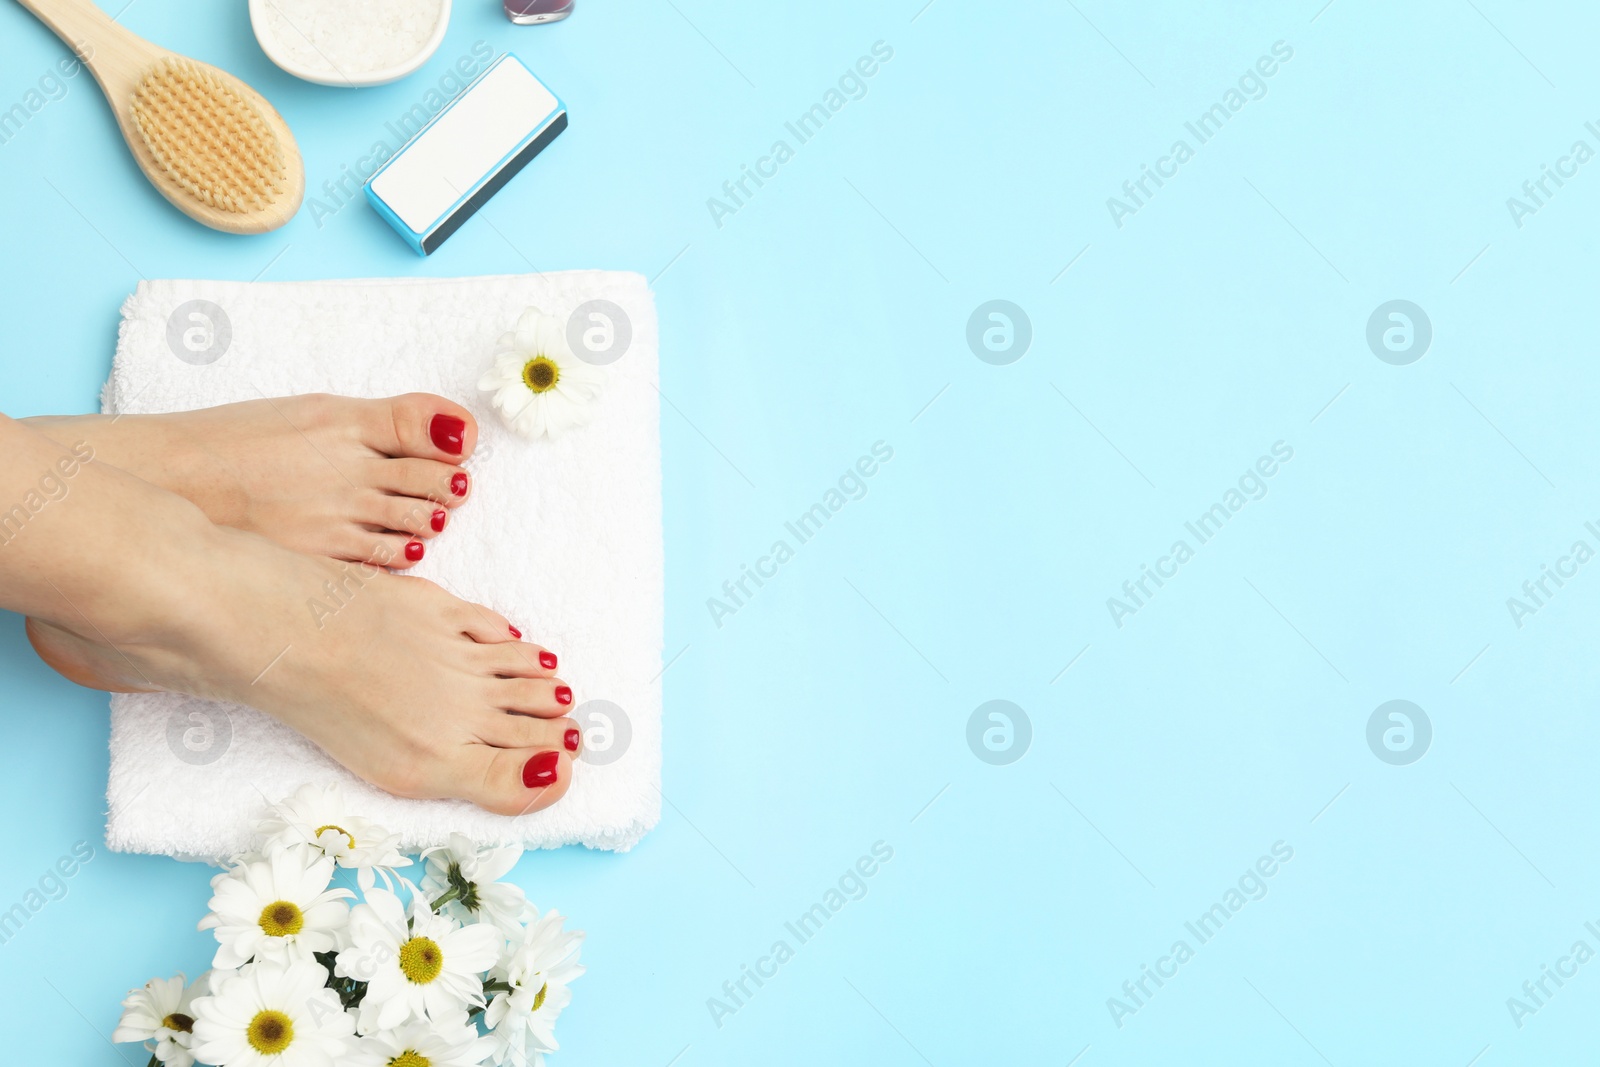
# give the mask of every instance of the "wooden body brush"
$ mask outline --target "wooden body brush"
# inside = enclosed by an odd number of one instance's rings
[[[207,226],[231,233],[261,233],[281,226],[296,213],[304,193],[304,166],[288,126],[266,100],[239,79],[219,69],[153,45],[113,21],[91,0],[18,0],[73,49],[101,86],[137,163],[158,191],[179,209]]]

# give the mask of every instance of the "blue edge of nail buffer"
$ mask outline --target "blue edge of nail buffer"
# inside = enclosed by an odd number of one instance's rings
[[[469,190],[421,231],[413,229],[374,189],[374,185],[384,173],[405,159],[409,150],[423,138],[505,62],[517,63],[537,81],[537,76],[513,54],[507,53],[495,60],[423,127],[392,157],[376,170],[363,187],[369,203],[419,255],[427,256],[437,249],[568,126],[568,117],[565,102],[552,91],[556,106],[527,135],[516,148],[509,152]]]

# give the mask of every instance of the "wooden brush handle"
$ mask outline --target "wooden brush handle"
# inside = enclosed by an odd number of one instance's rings
[[[143,72],[152,61],[168,54],[114,21],[92,0],[17,0],[67,44],[96,77],[120,117],[122,99],[137,83]]]

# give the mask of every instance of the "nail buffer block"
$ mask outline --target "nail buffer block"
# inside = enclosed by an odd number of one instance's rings
[[[525,165],[568,126],[565,105],[516,56],[507,54],[496,60],[377,171],[364,186],[369,202],[420,255],[432,253]]]

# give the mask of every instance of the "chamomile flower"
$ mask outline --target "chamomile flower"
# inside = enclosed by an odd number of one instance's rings
[[[463,1023],[468,1007],[483,1004],[481,974],[496,962],[506,939],[493,925],[479,924],[462,927],[452,918],[434,914],[419,897],[414,897],[409,921],[400,900],[390,891],[375,888],[367,892],[365,901],[350,910],[349,945],[338,954],[334,974],[368,983],[359,1008],[358,1027],[363,1035],[396,1027],[409,1020],[425,1018],[436,1025]]]
[[[300,787],[290,799],[273,806],[269,815],[257,825],[257,832],[265,838],[265,850],[304,844],[332,858],[339,867],[356,869],[359,884],[364,891],[375,884],[374,871],[383,871],[388,882],[388,872],[396,867],[409,866],[412,862],[399,851],[399,836],[350,811],[341,788],[337,783],[319,787],[308,783]]]
[[[470,1024],[438,1026],[414,1021],[396,1029],[384,1030],[362,1038],[356,1053],[346,1062],[352,1067],[479,1067],[484,1053],[484,1040]]]
[[[546,435],[552,439],[590,420],[593,404],[608,379],[605,371],[578,358],[571,350],[562,320],[530,307],[520,316],[516,329],[498,339],[494,365],[479,379],[479,389],[493,394],[492,401],[506,423],[517,433],[532,440]]]
[[[573,995],[567,986],[545,982],[520,987],[511,993],[497,994],[485,1014],[485,1025],[492,1027],[486,1040],[489,1050],[487,1063],[503,1067],[542,1067],[545,1054],[560,1050],[554,1034],[555,1021]],[[492,1021],[488,1013],[496,1013]]]
[[[438,910],[463,922],[487,922],[497,927],[509,938],[520,938],[523,919],[528,907],[524,891],[515,884],[500,881],[516,864],[524,852],[521,846],[479,847],[462,834],[451,833],[448,845],[429,850],[422,855],[426,866],[421,889]]]
[[[543,1054],[559,1049],[554,1033],[555,1021],[571,999],[570,983],[586,971],[577,958],[584,934],[563,929],[563,916],[553,911],[529,923],[518,940],[512,942],[491,974],[511,990],[496,993],[485,1011],[483,1022],[489,1029],[490,1061],[497,1065],[509,1064],[513,1067],[536,1067],[543,1063]]]
[[[242,864],[212,879],[211,911],[198,923],[199,929],[215,929],[218,944],[213,966],[222,969],[236,969],[251,960],[311,961],[314,953],[336,950],[349,908],[344,901],[353,894],[347,889],[328,889],[334,870],[334,860],[303,849],[277,849],[263,859]]]
[[[314,962],[298,961],[286,963],[271,960],[250,965],[238,974],[221,979],[214,994],[196,999],[193,1044],[194,1057],[204,1063],[243,1067],[334,1067],[345,1063],[355,1046],[353,1017],[344,1010],[337,992],[325,987],[328,971]]]
[[[190,1049],[194,1023],[192,1001],[207,991],[207,980],[213,972],[209,972],[187,987],[183,973],[167,979],[151,979],[143,988],[132,991],[122,1003],[124,1011],[111,1039],[115,1043],[142,1042],[155,1059],[168,1067],[191,1067],[195,1059]]]

